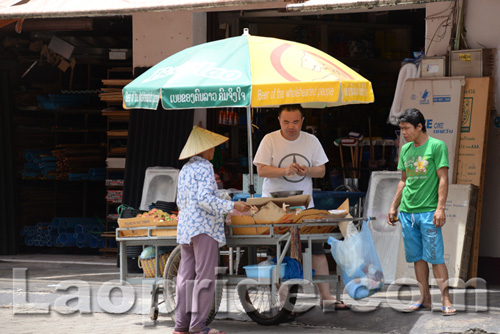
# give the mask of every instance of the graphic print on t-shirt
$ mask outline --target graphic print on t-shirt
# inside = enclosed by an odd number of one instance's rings
[[[428,161],[424,158],[421,156],[419,156],[417,160],[414,164],[415,168],[415,173],[417,173],[421,172],[425,174],[427,170],[426,167],[428,165]]]
[[[407,161],[406,162],[406,173],[407,177],[411,179],[416,178],[422,179],[427,177],[427,168],[429,164],[429,160],[428,157],[419,155],[418,157],[409,157]]]
[[[305,165],[308,167],[312,167],[310,162],[306,157],[301,154],[297,153],[292,153],[287,155],[282,158],[278,165],[279,168],[285,168],[289,166],[293,163],[296,163],[300,165],[300,166]],[[296,183],[301,181],[305,179],[305,176],[294,175],[292,176],[283,176],[283,180],[284,179],[289,182]]]

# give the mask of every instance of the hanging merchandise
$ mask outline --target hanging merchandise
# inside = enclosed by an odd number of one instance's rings
[[[412,63],[408,63],[403,66],[400,70],[399,74],[396,88],[392,105],[387,122],[388,123],[398,127],[399,124],[398,119],[401,114],[404,110],[402,110],[403,94],[403,90],[405,82],[410,78],[417,78],[420,76],[419,65]]]

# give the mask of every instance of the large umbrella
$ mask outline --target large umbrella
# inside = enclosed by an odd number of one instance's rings
[[[276,107],[283,104],[299,104],[307,108],[317,108],[373,102],[374,96],[370,82],[356,72],[329,55],[313,47],[300,43],[273,38],[250,36],[246,28],[244,35],[206,43],[188,48],[169,57],[154,66],[123,88],[124,108],[152,109],[156,110],[160,101],[164,109],[179,109],[237,107],[247,107],[247,122],[250,183],[250,191],[253,195],[253,181],[251,127],[251,107]]]

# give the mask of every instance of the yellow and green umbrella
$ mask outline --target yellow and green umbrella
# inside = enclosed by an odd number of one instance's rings
[[[157,109],[160,101],[164,109],[179,109],[237,107],[246,107],[247,113],[248,152],[251,195],[253,191],[251,108],[268,107],[276,107],[283,104],[299,104],[307,108],[320,108],[374,102],[374,96],[371,83],[356,72],[329,55],[308,45],[274,38],[251,36],[246,28],[244,35],[211,42],[191,47],[172,55],[154,66],[123,88],[123,104],[126,109]]]
[[[179,52],[165,59],[137,78],[123,89],[124,108],[157,109],[160,100],[164,109],[182,109],[232,107],[271,107],[286,104],[301,104],[305,107],[320,108],[350,104],[369,103],[374,101],[374,96],[370,82],[356,72],[329,55],[308,45],[274,38],[251,36],[246,32],[241,36],[225,39],[194,46]]]

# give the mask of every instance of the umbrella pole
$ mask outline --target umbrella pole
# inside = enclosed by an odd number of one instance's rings
[[[249,180],[249,191],[250,195],[252,198],[255,193],[254,183],[253,170],[253,157],[252,136],[252,128],[251,107],[247,106],[246,113],[247,123],[247,127],[248,149],[248,154]]]

